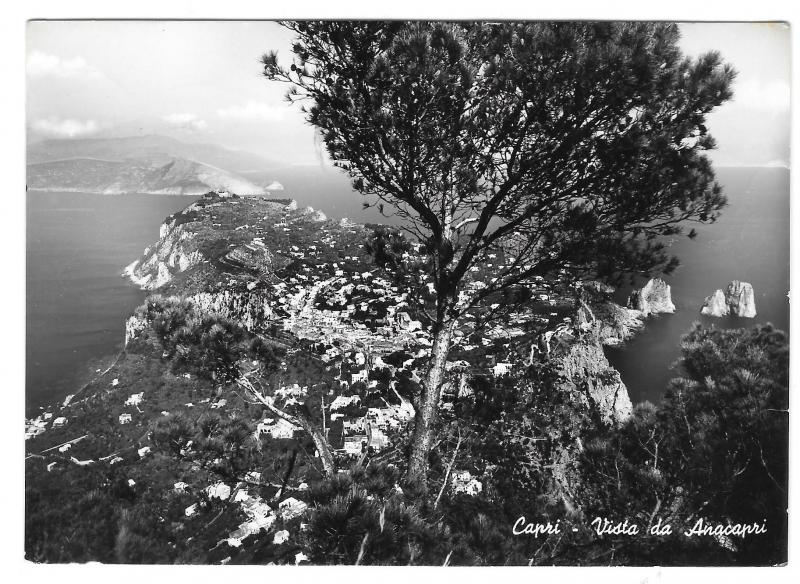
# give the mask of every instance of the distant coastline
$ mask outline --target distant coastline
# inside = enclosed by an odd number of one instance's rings
[[[177,196],[196,197],[202,195],[203,191],[193,192],[175,192],[153,191],[114,191],[114,192],[94,190],[90,190],[75,188],[35,188],[27,189],[27,193],[64,193],[87,194],[107,196],[147,195],[160,195]],[[261,195],[252,195],[256,197]]]

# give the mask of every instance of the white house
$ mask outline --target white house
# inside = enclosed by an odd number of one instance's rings
[[[285,398],[290,396],[294,397],[305,396],[307,393],[307,387],[302,387],[295,383],[290,386],[282,387],[275,391],[275,395],[278,397]]]
[[[283,419],[279,419],[275,424],[269,425],[265,425],[259,424],[258,429],[259,433],[269,433],[273,439],[289,439],[293,438],[295,432],[300,430],[300,428]]]
[[[506,375],[510,373],[512,369],[512,363],[497,363],[493,368],[492,366],[493,375],[497,377],[504,375]]]
[[[366,370],[362,370],[352,374],[351,379],[351,383],[353,384],[357,382],[362,381],[366,383],[368,379],[368,373]]]
[[[353,436],[346,436],[344,440],[344,449],[347,454],[352,455],[357,455],[361,454],[362,450],[362,443],[367,441],[367,437],[364,435],[355,435]]]
[[[280,515],[285,522],[304,513],[308,506],[305,502],[292,497],[291,497],[281,502],[278,506]]]
[[[227,500],[230,495],[231,491],[231,487],[221,482],[219,482],[212,485],[208,486],[205,490],[209,498],[218,498],[222,500]]]
[[[331,411],[339,410],[352,404],[356,404],[360,403],[360,397],[356,395],[350,396],[343,396],[339,395],[331,402],[330,407]]]
[[[482,483],[476,479],[472,477],[470,471],[454,471],[452,475],[452,488],[455,493],[462,493],[471,496],[475,496],[482,492]]]
[[[385,448],[389,445],[389,439],[383,431],[371,425],[368,428],[368,447],[373,447],[377,452]]]
[[[137,394],[133,394],[126,400],[125,405],[132,406],[138,406],[141,402],[143,398],[143,392]]]
[[[343,429],[345,433],[352,432],[360,433],[364,431],[364,425],[363,418],[359,418],[351,421],[347,420],[343,421]]]

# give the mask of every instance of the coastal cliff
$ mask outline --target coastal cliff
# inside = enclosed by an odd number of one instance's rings
[[[622,381],[618,371],[612,367],[606,358],[601,343],[585,340],[571,343],[563,355],[556,358],[558,371],[565,381],[564,388],[572,393],[579,402],[597,411],[602,419],[608,423],[619,423],[629,418],[633,407],[626,386]]]
[[[418,308],[432,299],[377,267],[365,247],[374,227],[327,219],[322,213],[287,200],[265,200],[212,192],[163,222],[159,239],[125,270],[125,276],[152,293],[125,323],[125,348],[113,364],[96,375],[79,394],[28,422],[29,449],[47,453],[35,468],[49,481],[81,481],[87,467],[125,477],[121,488],[138,490],[172,506],[174,525],[184,525],[193,538],[199,533],[193,519],[214,525],[202,545],[220,563],[264,537],[271,541],[274,522],[293,531],[299,528],[307,485],[320,477],[316,454],[326,449],[302,412],[313,412],[328,433],[330,458],[341,469],[368,455],[384,461],[401,457],[414,415],[415,386],[423,378],[430,358],[431,332]],[[644,312],[613,303],[613,289],[595,282],[570,288],[556,278],[530,281],[529,302],[511,303],[507,325],[474,333],[477,318],[467,314],[459,323],[459,366],[447,369],[459,380],[459,391],[441,404],[443,420],[475,398],[469,383],[509,384],[531,390],[526,397],[545,412],[564,405],[577,416],[563,418],[564,428],[554,428],[550,446],[553,476],[568,503],[572,486],[570,477],[583,446],[571,437],[584,419],[615,427],[631,417],[633,406],[624,383],[604,355],[604,347],[622,344],[644,325]],[[259,473],[288,452],[289,444],[310,454],[297,459],[292,479],[282,486]],[[248,454],[246,470],[232,476],[217,447],[238,436]],[[537,368],[547,372],[547,397],[535,392]],[[409,241],[405,259],[412,262],[422,253],[422,245]],[[291,524],[280,509],[287,504],[301,508]],[[491,260],[495,269],[513,260],[500,256]]]
[[[123,274],[144,290],[156,290],[170,281],[174,274],[185,271],[203,261],[203,257],[192,243],[193,234],[185,230],[182,225],[173,220],[161,225],[159,241],[151,247],[145,249],[142,259],[134,261],[125,268]]]
[[[627,389],[617,370],[612,367],[605,355],[603,347],[620,345],[633,336],[644,326],[644,316],[641,311],[620,306],[611,300],[612,288],[595,283],[583,285],[582,296],[576,311],[575,327],[559,336],[562,340],[566,338],[565,351],[556,357],[557,368],[566,381],[566,387],[577,394],[582,402],[595,409],[606,423],[620,423],[629,417],[633,408]]]
[[[132,262],[124,270],[122,274],[143,289],[152,291],[160,289],[182,274],[203,263],[237,272],[248,270],[270,271],[274,267],[270,253],[260,240],[252,238],[252,232],[258,225],[234,225],[234,217],[240,214],[257,219],[262,223],[279,219],[282,212],[292,207],[293,201],[279,201],[257,198],[244,199],[223,191],[209,193],[182,211],[167,218],[160,228],[158,241],[144,251],[141,258]],[[215,278],[219,270],[214,269],[208,278]]]
[[[276,316],[270,304],[271,295],[263,290],[253,290],[241,289],[239,290],[222,290],[215,292],[200,292],[187,297],[188,302],[200,313],[211,315],[236,322],[246,330],[252,332],[259,332]],[[138,313],[131,316],[126,320],[124,344],[126,348],[132,340],[136,338],[150,326],[150,320]]]

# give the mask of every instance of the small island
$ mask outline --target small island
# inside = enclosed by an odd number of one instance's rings
[[[746,318],[753,318],[757,315],[755,303],[753,287],[750,283],[734,280],[728,286],[724,294],[721,289],[717,289],[713,294],[705,299],[703,307],[701,309],[701,314],[716,317],[720,317],[729,315]]]

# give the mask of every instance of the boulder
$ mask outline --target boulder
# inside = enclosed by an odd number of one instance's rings
[[[655,278],[649,280],[642,289],[633,291],[630,296],[628,302],[628,307],[642,312],[643,316],[648,316],[652,314],[665,313],[671,313],[675,312],[675,306],[671,299],[671,291],[670,286],[660,278]]]
[[[734,280],[729,285],[726,291],[726,300],[731,314],[741,317],[752,318],[756,316],[756,311],[753,288],[750,283]]]
[[[705,298],[703,307],[701,309],[701,314],[717,317],[725,316],[729,314],[729,308],[724,294],[722,290],[718,289],[712,295]]]

